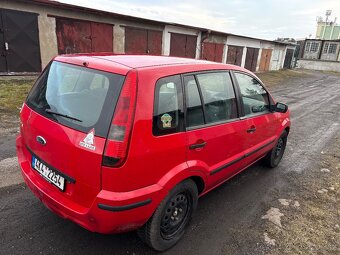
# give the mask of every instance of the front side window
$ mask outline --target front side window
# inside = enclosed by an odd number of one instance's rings
[[[247,116],[256,114],[260,114],[269,112],[269,95],[261,84],[254,78],[248,75],[240,73],[235,73],[235,76],[239,85],[240,90],[243,103],[243,107],[244,113]]]
[[[153,134],[157,136],[169,134],[178,132],[182,130],[182,123],[183,113],[181,85],[181,80],[179,75],[176,75],[163,78],[157,81],[155,92],[154,108],[153,121]]]
[[[204,103],[205,113],[205,117],[206,123],[210,123],[224,121],[236,118],[237,114],[236,99],[230,75],[228,72],[221,72],[217,73],[198,74],[197,78],[201,91]]]

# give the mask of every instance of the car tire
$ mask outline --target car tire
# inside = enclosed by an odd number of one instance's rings
[[[286,146],[288,134],[287,131],[284,131],[279,138],[276,144],[272,150],[270,150],[264,158],[263,163],[264,161],[265,165],[271,168],[273,168],[277,167],[281,160],[283,156]]]
[[[174,187],[160,204],[153,215],[143,227],[136,232],[144,242],[156,251],[163,251],[168,249],[175,245],[182,237],[189,222],[197,206],[198,192],[196,184],[191,180],[185,180]]]

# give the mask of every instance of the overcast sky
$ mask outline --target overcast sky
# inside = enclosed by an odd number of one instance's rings
[[[61,2],[129,15],[168,22],[172,22],[200,27],[247,36],[272,40],[278,37],[283,37],[304,38],[310,36],[315,37],[316,25],[316,16],[324,16],[327,9],[332,9],[331,20],[338,16],[338,23],[340,23],[340,0],[231,0],[143,0],[72,0],[57,0]]]

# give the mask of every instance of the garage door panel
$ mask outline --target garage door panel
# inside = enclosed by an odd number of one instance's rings
[[[101,23],[91,22],[91,27],[92,51],[95,52],[113,52],[113,26],[109,24],[105,24]]]
[[[272,49],[262,49],[260,64],[259,71],[269,71],[269,69],[272,53]]]
[[[224,45],[225,44],[218,44],[220,43],[214,45],[216,46],[215,49],[215,60],[213,61],[218,62],[222,62],[223,57]]]
[[[272,49],[268,49],[268,52],[266,60],[266,71],[269,71],[270,67],[270,63],[272,55],[273,50]]]
[[[258,58],[259,50],[260,49],[256,48],[255,47],[253,55],[253,59],[252,63],[251,68],[250,70],[254,72],[256,71],[257,62]]]
[[[4,46],[2,54],[6,57],[6,66],[7,72],[41,72],[40,44],[39,41],[38,20],[37,15],[38,14],[11,10],[2,10],[2,19],[4,30],[3,37],[4,43],[1,45],[7,45],[7,50]],[[3,56],[2,59],[2,66],[3,64]]]
[[[171,33],[170,46],[170,56],[183,57],[187,56],[186,55],[186,49],[185,51],[186,43],[186,35],[182,34]]]
[[[227,60],[226,63],[229,64],[234,64],[236,59],[236,47],[232,46],[228,46]]]
[[[243,47],[237,47],[236,56],[235,66],[236,65],[241,66],[243,51]]]
[[[5,46],[4,33],[4,29],[2,20],[1,15],[2,17],[2,10],[0,10],[0,72],[7,72],[7,67],[5,55]]]
[[[224,44],[216,43],[205,42],[202,46],[202,59],[209,60],[209,61],[222,62],[223,54]]]
[[[257,60],[258,56],[259,49],[258,48],[254,48],[248,47],[247,49],[245,65],[245,68],[251,71],[256,71]]]
[[[212,43],[205,42],[204,44],[203,42],[202,49],[202,59],[212,61],[216,60],[215,59],[215,45],[216,44]]]
[[[186,46],[186,57],[193,58],[197,57],[196,56],[197,40],[197,36],[195,36],[187,35]]]
[[[162,31],[148,30],[148,53],[154,55],[161,55],[162,53],[162,35],[163,35]]]
[[[249,48],[248,46],[246,54],[245,67],[246,69],[251,70],[253,57],[254,51],[254,49],[253,48]]]
[[[125,29],[125,53],[128,54],[146,54],[147,52],[147,30],[127,27]]]
[[[227,63],[227,64],[231,64],[241,66],[243,51],[243,47],[237,46],[228,46]]]
[[[66,19],[61,19],[57,18],[56,21],[56,30],[58,46],[58,53],[61,54],[84,53],[88,53],[92,52],[91,45],[91,26],[90,22],[86,22]]]

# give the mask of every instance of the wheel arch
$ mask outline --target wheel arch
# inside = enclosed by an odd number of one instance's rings
[[[188,179],[192,180],[196,185],[197,186],[198,194],[200,195],[206,189],[207,179],[207,178],[206,174],[201,171],[192,169],[185,169],[179,170],[178,168],[177,170],[168,172],[158,183],[160,185],[168,191],[172,190],[176,185]]]

